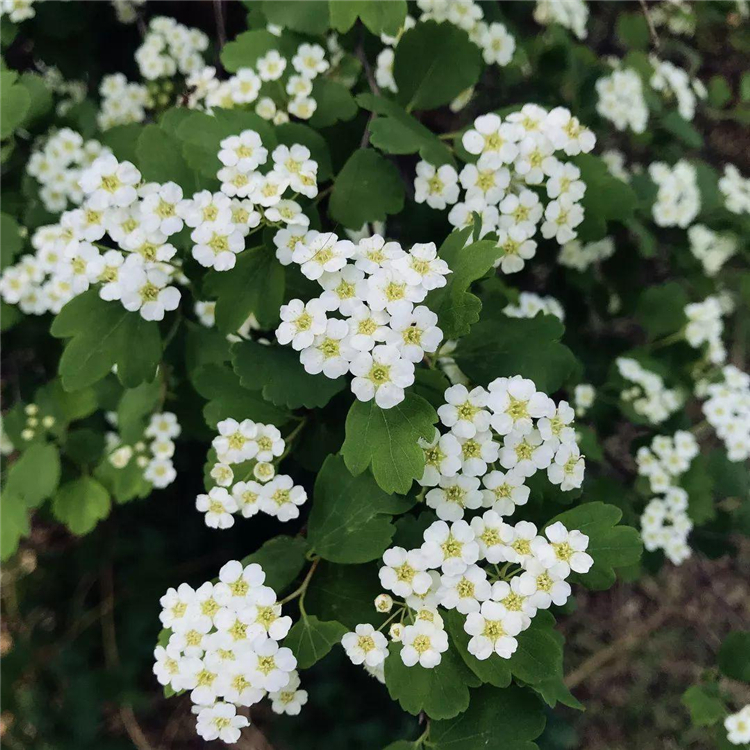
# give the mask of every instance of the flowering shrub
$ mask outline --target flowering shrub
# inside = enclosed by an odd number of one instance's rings
[[[257,704],[268,700],[272,713],[303,717],[319,671],[307,672],[336,649],[369,674],[421,726],[390,749],[510,747],[534,747],[553,708],[583,708],[564,680],[564,639],[555,624],[570,612],[576,590],[600,590],[698,554],[722,554],[730,534],[749,528],[750,377],[745,370],[750,274],[747,270],[750,178],[703,141],[711,119],[747,123],[747,75],[737,105],[731,84],[719,74],[704,81],[697,51],[673,38],[704,28],[725,36],[737,19],[723,5],[608,8],[592,19],[583,0],[497,5],[470,0],[247,2],[247,26],[228,35],[221,3],[204,3],[217,33],[153,13],[145,2],[116,0],[111,21],[140,31],[124,71],[107,69],[69,79],[65,61],[39,56],[60,12],[54,3],[3,1],[2,137],[3,141],[2,324],[16,388],[4,394],[2,556],[6,561],[25,549],[36,524],[53,520],[79,536],[91,533],[122,504],[174,502],[178,524],[203,523],[203,537],[251,533],[198,581],[173,580],[150,627],[155,678],[174,702],[189,701],[200,737],[235,744],[255,721]],[[750,742],[749,708],[721,703],[718,686],[691,687],[684,699],[698,726],[725,725],[720,742]],[[747,634],[735,635],[729,665],[728,677],[747,680]],[[39,365],[19,381],[16,356],[33,340]],[[587,45],[591,26],[611,42],[604,57]]]

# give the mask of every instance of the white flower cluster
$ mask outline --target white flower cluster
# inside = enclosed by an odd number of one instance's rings
[[[651,55],[650,61],[654,72],[650,80],[650,84],[653,89],[661,93],[668,100],[676,99],[678,112],[685,121],[692,121],[694,117],[698,98],[706,98],[706,88],[699,79],[691,80],[687,72],[668,61],[663,61]]]
[[[396,242],[386,242],[380,234],[361,240],[356,244],[329,232],[303,231],[298,226],[276,233],[277,256],[282,264],[297,263],[306,277],[319,283],[322,288],[320,296],[306,303],[295,298],[280,309],[281,323],[276,332],[277,341],[300,352],[300,360],[307,372],[337,379],[349,372],[354,376],[350,389],[360,401],[374,400],[381,409],[393,408],[404,399],[404,389],[414,382],[415,364],[436,351],[443,337],[436,314],[422,304],[430,291],[446,285],[445,277],[450,271],[446,263],[438,257],[435,243],[416,244],[407,252]],[[340,313],[341,318],[327,317],[331,312]]]
[[[584,213],[580,203],[586,189],[576,165],[559,160],[554,154],[561,151],[569,156],[589,152],[595,144],[595,136],[564,108],[559,107],[550,111],[533,104],[527,104],[504,119],[493,113],[479,116],[463,135],[462,143],[467,152],[478,157],[477,162],[466,164],[459,173],[450,165],[435,166],[423,160],[417,164],[415,182],[415,201],[440,210],[452,205],[447,219],[454,227],[462,228],[473,224],[475,212],[482,218],[481,235],[495,233],[504,253],[498,264],[504,273],[518,272],[536,252],[535,234],[540,227],[542,237],[564,244],[576,238],[575,228],[583,221]],[[544,186],[548,203],[544,205],[534,188]],[[467,192],[460,197],[461,187]]]
[[[724,311],[720,297],[715,295],[711,295],[701,302],[688,304],[684,311],[688,321],[685,331],[685,338],[690,346],[694,348],[700,348],[708,344],[708,360],[715,364],[722,364],[726,358],[726,351],[722,340],[723,328],[722,315]]]
[[[545,394],[539,391],[531,380],[515,376],[495,379],[487,388],[477,387],[469,391],[466,386],[459,384],[449,387],[445,393],[446,403],[438,409],[438,416],[448,432],[442,434],[437,429],[432,442],[419,441],[425,452],[425,471],[419,483],[428,489],[425,500],[442,521],[456,521],[463,518],[467,510],[489,507],[501,515],[511,515],[517,505],[524,505],[530,495],[524,481],[540,470],[546,470],[549,481],[566,491],[581,487],[585,468],[584,458],[580,455],[573,426],[574,411],[564,400],[557,405]],[[494,468],[497,463],[504,471]]]
[[[149,81],[161,78],[170,78],[176,74],[189,75],[204,66],[202,54],[208,47],[209,40],[207,35],[198,29],[191,29],[179,23],[171,17],[158,16],[151,19],[142,43],[135,53],[135,58],[142,76]]]
[[[79,205],[83,199],[83,193],[79,183],[82,173],[100,156],[111,153],[109,149],[94,139],[86,141],[79,133],[69,128],[63,128],[51,134],[40,149],[35,148],[26,165],[26,171],[40,183],[39,197],[49,213],[59,213],[65,210],[69,203]]]
[[[692,36],[695,32],[697,20],[694,7],[685,0],[671,0],[666,3],[655,5],[650,10],[651,21],[657,29],[665,25],[670,33],[683,36]]]
[[[160,601],[162,608],[159,619],[170,634],[166,645],[158,645],[154,652],[154,673],[159,683],[176,691],[189,691],[197,721],[197,732],[205,740],[219,739],[229,744],[236,743],[249,720],[237,710],[252,706],[268,695],[275,713],[298,714],[308,698],[306,691],[301,690],[296,660],[291,650],[279,644],[290,630],[292,619],[283,615],[275,590],[264,584],[266,575],[260,565],[253,563],[244,566],[240,561],[230,561],[220,569],[218,583],[206,582],[196,589],[183,582],[178,588],[170,588]]]
[[[623,68],[597,80],[596,89],[598,95],[597,112],[603,117],[613,123],[618,130],[623,131],[629,128],[636,133],[644,133],[648,122],[649,112],[644,96],[641,78],[635,70],[630,68]]]
[[[724,169],[723,175],[718,182],[718,187],[724,198],[725,205],[728,210],[736,214],[750,214],[750,178],[743,177],[735,165],[727,164]]]
[[[636,359],[621,357],[616,360],[616,364],[619,374],[626,380],[636,384],[631,387],[624,389],[620,395],[621,399],[630,404],[636,413],[646,418],[648,422],[655,425],[663,422],[672,414],[677,411],[684,402],[684,397],[680,389],[667,389],[661,376],[643,367]]]
[[[750,743],[750,703],[736,713],[731,714],[724,719],[724,726],[727,732],[727,738],[729,742],[735,745],[745,745]]]
[[[703,414],[718,436],[726,445],[728,460],[738,462],[750,459],[750,376],[732,365],[727,365],[722,368],[722,380],[718,382],[702,384],[698,391],[699,396],[706,399],[702,405]]]
[[[101,107],[97,114],[97,123],[103,131],[118,125],[142,122],[146,119],[146,109],[152,105],[151,97],[147,87],[138,83],[129,82],[123,73],[114,73],[103,77],[98,90],[102,98]]]
[[[125,469],[134,457],[138,467],[144,470],[143,474],[145,479],[158,489],[163,489],[175,481],[176,473],[172,460],[175,450],[174,439],[180,435],[181,429],[175,414],[168,412],[152,414],[143,436],[151,441],[147,444],[140,439],[132,446],[123,444],[119,435],[115,432],[107,432],[107,448],[110,453],[107,460],[117,469]],[[108,415],[108,419],[116,425],[116,413]]]
[[[242,67],[226,81],[218,81],[214,67],[205,67],[191,75],[186,82],[190,90],[188,105],[194,108],[201,107],[209,110],[214,107],[228,109],[255,103],[255,112],[262,118],[281,124],[288,122],[290,116],[306,120],[312,117],[318,105],[312,94],[314,80],[331,68],[324,49],[318,44],[302,43],[290,61],[277,50],[271,50],[259,57],[254,68]]]
[[[217,484],[206,493],[198,495],[195,507],[204,514],[207,527],[225,529],[234,525],[234,514],[240,514],[246,519],[262,511],[284,522],[299,517],[299,508],[307,499],[307,494],[303,487],[294,484],[289,475],[276,475],[276,464],[285,454],[286,445],[278,428],[246,419],[239,422],[228,417],[217,424],[218,434],[212,444],[217,456],[217,463],[212,467],[210,475]],[[240,471],[244,474],[240,481],[236,481],[235,471]]]
[[[62,117],[69,111],[72,106],[81,102],[86,98],[87,90],[87,86],[85,82],[80,80],[67,81],[57,67],[53,66],[47,66],[43,62],[39,61],[36,66],[41,70],[45,85],[52,93],[57,95],[62,98],[56,103],[56,113]]]
[[[138,17],[138,13],[137,8],[145,4],[147,0],[112,0],[112,4],[114,8],[118,22],[125,24],[131,24],[135,23]]]
[[[662,227],[677,226],[683,228],[688,227],[697,216],[701,206],[701,197],[697,182],[697,175],[695,167],[689,162],[685,160],[680,160],[672,167],[663,162],[656,162],[651,164],[648,169],[649,175],[658,187],[658,193],[652,211],[654,220],[657,225]]]
[[[603,239],[583,244],[578,240],[574,240],[563,245],[558,256],[558,261],[562,266],[583,272],[596,263],[610,258],[615,253],[615,244],[613,238],[607,236]]]
[[[21,438],[25,441],[31,441],[36,437],[41,427],[43,431],[49,430],[55,425],[56,421],[55,417],[49,414],[45,415],[40,413],[38,405],[30,403],[23,408],[26,415],[26,420],[24,428],[21,432]],[[11,441],[2,430],[0,424],[0,433],[4,442],[6,443],[5,447],[10,449],[0,451],[1,455],[8,455],[13,452],[14,448]]]
[[[13,23],[20,23],[35,16],[36,12],[33,6],[35,0],[3,0],[0,3],[0,17],[8,15],[9,20]]]
[[[517,305],[509,304],[503,309],[503,313],[509,317],[522,318],[533,318],[540,313],[547,315],[553,315],[563,322],[564,318],[564,310],[560,302],[555,298],[551,296],[542,296],[529,292],[520,292]]]
[[[737,251],[737,239],[735,235],[718,233],[701,224],[696,224],[688,228],[688,237],[692,254],[701,262],[705,274],[710,277],[715,276],[722,267]]]
[[[605,163],[610,174],[625,183],[629,183],[630,179],[630,174],[626,165],[625,156],[622,152],[615,149],[609,149],[602,152],[601,157]]]
[[[693,433],[679,429],[673,436],[658,435],[652,439],[651,447],[641,446],[636,453],[636,461],[639,475],[647,477],[650,485],[651,491],[657,494],[666,493],[668,489],[676,486],[677,479],[688,470],[692,461],[699,454],[699,447]]]
[[[478,659],[485,660],[494,654],[509,659],[519,646],[516,636],[529,627],[536,613],[551,606],[564,604],[572,591],[567,579],[571,572],[587,573],[594,561],[587,553],[588,537],[577,530],[570,531],[560,522],[552,523],[541,536],[533,523],[522,521],[512,525],[504,522],[500,512],[489,510],[469,522],[460,519],[451,524],[438,520],[425,530],[421,547],[410,551],[396,546],[385,551],[379,574],[381,585],[405,601],[396,603],[396,611],[383,625],[400,616],[400,622],[391,625],[390,637],[402,644],[400,658],[406,666],[437,667],[449,645],[439,607],[465,614],[464,630],[471,636],[467,649]],[[342,638],[342,645],[353,664],[363,664],[377,674],[388,654],[386,637],[368,624],[361,624]],[[395,604],[390,594],[381,594],[374,602],[379,612],[390,612]],[[481,567],[485,560],[494,570]]]
[[[694,525],[687,513],[688,503],[688,493],[680,487],[669,487],[662,498],[654,498],[647,504],[641,517],[641,533],[645,549],[649,551],[663,550],[668,559],[675,565],[679,565],[691,556],[691,549],[686,541]]]
[[[183,280],[173,259],[177,251],[167,240],[182,228],[182,219],[177,216],[177,207],[182,199],[182,190],[175,184],[142,183],[141,173],[129,162],[119,162],[111,153],[98,157],[81,175],[80,184],[84,197],[81,208],[63,213],[59,224],[39,228],[31,240],[37,254],[24,256],[19,263],[6,268],[0,278],[0,295],[8,304],[17,304],[27,314],[57,313],[67,301],[87,290],[92,284],[100,284],[99,296],[106,301],[119,301],[126,310],[139,313],[146,320],[162,320],[166,311],[175,310],[179,303],[181,292],[170,282]],[[106,233],[120,249],[110,249],[100,244]]]
[[[572,31],[578,39],[584,39],[587,35],[586,25],[588,21],[589,12],[586,0],[537,0],[533,17],[536,22],[543,25],[558,24]]]

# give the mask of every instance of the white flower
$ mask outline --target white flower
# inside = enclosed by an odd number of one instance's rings
[[[528,239],[535,234],[537,224],[541,218],[543,209],[537,194],[528,189],[524,189],[517,195],[512,193],[508,195],[500,202],[499,207],[501,214],[499,221],[500,227],[509,231],[514,228],[519,230]]]
[[[354,349],[348,344],[349,327],[345,321],[338,319],[328,319],[325,331],[314,338],[312,345],[302,351],[299,359],[308,374],[318,374],[322,372],[325,376],[334,379],[343,375],[348,372],[350,362],[357,356]]]
[[[319,300],[312,300],[306,304],[298,299],[293,299],[288,304],[281,307],[279,314],[282,321],[276,331],[277,340],[283,345],[291,343],[293,349],[299,351],[311,346],[316,336],[323,334],[326,330],[327,320],[324,307]]]
[[[537,426],[543,439],[551,443],[555,441],[557,445],[571,445],[575,443],[575,429],[571,426],[575,416],[575,412],[566,401],[561,401],[554,410],[551,415],[546,415],[538,420]]]
[[[351,265],[346,265],[341,271],[333,273],[324,273],[318,280],[324,291],[320,298],[327,311],[340,311],[342,315],[349,317],[354,309],[358,309],[363,304],[359,298],[364,290],[363,286],[364,272]]]
[[[750,704],[736,713],[728,716],[724,719],[724,726],[727,732],[727,738],[730,743],[737,745],[741,745],[750,743]]]
[[[252,69],[248,68],[240,68],[235,75],[228,80],[233,102],[240,104],[251,103],[257,99],[262,84],[260,79]],[[224,148],[223,141],[222,148]]]
[[[348,309],[347,323],[349,327],[349,336],[348,341],[349,345],[359,352],[370,352],[377,343],[384,342],[389,331],[388,324],[391,317],[384,311],[374,312],[365,303],[357,299],[352,299]]]
[[[173,482],[177,475],[176,471],[171,460],[167,459],[159,459],[154,458],[148,464],[144,472],[144,478],[151,483],[157,488],[164,488]]]
[[[267,425],[259,424],[257,433],[254,439],[257,446],[256,460],[260,462],[268,462],[273,461],[275,457],[281,456],[284,450],[285,443],[278,428],[273,425]]]
[[[500,453],[500,464],[507,469],[515,469],[517,473],[525,477],[532,476],[537,470],[545,469],[551,464],[554,454],[553,448],[548,444],[544,442],[538,430],[534,429],[527,434],[523,435],[518,432],[513,431],[504,437],[503,447]]]
[[[152,232],[159,231],[168,237],[182,230],[183,226],[183,221],[177,213],[177,207],[183,199],[183,192],[179,185],[173,182],[168,182],[160,186],[158,190],[146,196],[141,203],[141,215],[143,227],[146,232]]]
[[[394,268],[382,268],[375,271],[368,280],[366,301],[371,308],[376,311],[386,310],[392,315],[411,312],[413,304],[423,302],[428,292],[423,286],[409,284],[403,276]]]
[[[502,200],[510,183],[510,171],[505,167],[479,170],[476,164],[466,164],[462,169],[459,176],[462,185],[466,190],[466,198],[468,203],[477,198],[484,204],[496,204]]]
[[[491,586],[487,579],[487,573],[477,565],[470,565],[461,573],[453,575],[446,574],[441,577],[441,588],[438,593],[441,605],[447,609],[456,609],[463,614],[479,611],[481,602],[490,598]]]
[[[275,692],[287,686],[290,681],[291,674],[297,666],[297,661],[289,648],[279,646],[277,642],[271,638],[266,638],[265,640],[259,639],[253,642],[252,650],[248,655],[248,662],[253,684],[270,692]]]
[[[500,531],[503,544],[502,552],[505,560],[527,566],[529,562],[534,556],[534,551],[532,547],[532,543],[537,537],[537,528],[533,523],[525,521],[521,521],[514,526],[504,524]]]
[[[375,234],[371,236],[362,238],[357,243],[353,257],[355,261],[355,266],[368,274],[373,274],[380,268],[392,266],[393,262],[404,256],[405,252],[397,242],[386,242],[380,234]]]
[[[147,268],[139,264],[130,265],[125,263],[120,272],[127,290],[122,293],[121,301],[124,308],[130,312],[138,311],[145,320],[162,321],[166,312],[174,310],[179,306],[180,292],[176,287],[168,286],[170,278],[164,271],[156,267]]]
[[[280,145],[274,149],[272,156],[274,163],[274,171],[288,179],[292,190],[302,194],[309,198],[314,198],[317,194],[317,177],[318,163],[311,158],[311,152],[307,147],[300,144],[293,144],[292,146]]]
[[[493,510],[488,510],[481,516],[476,516],[470,520],[480,552],[480,556],[493,564],[500,562],[505,560],[503,536],[504,523],[499,513]]]
[[[213,466],[210,472],[210,476],[215,480],[218,486],[228,487],[233,483],[234,475],[231,466],[220,462]]]
[[[593,558],[585,552],[588,545],[589,537],[577,530],[568,531],[561,522],[557,522],[546,528],[544,532],[550,543],[546,545],[540,545],[532,542],[532,549],[541,562],[547,567],[555,567],[555,571],[565,578],[570,574],[571,570],[578,573],[587,573],[593,564]]]
[[[192,256],[204,267],[212,267],[219,271],[226,271],[232,269],[236,262],[236,255],[244,249],[245,241],[242,233],[231,223],[224,224],[210,222],[202,224],[193,230],[191,234],[191,240],[196,243],[192,250]]]
[[[425,352],[435,353],[443,338],[442,331],[437,326],[438,318],[436,314],[421,304],[408,313],[394,313],[386,330],[385,342],[396,347],[404,359],[416,363],[422,360]]]
[[[527,503],[530,493],[530,489],[524,485],[525,477],[516,471],[512,470],[505,473],[493,469],[482,478],[482,483],[485,488],[482,492],[484,500],[484,506],[489,507],[500,516],[508,516],[512,515],[516,507]]]
[[[510,612],[517,612],[521,614],[522,620],[522,630],[528,629],[532,619],[538,610],[531,603],[528,597],[521,593],[521,587],[520,576],[515,576],[508,582],[500,580],[495,582],[492,586],[491,598],[501,604]]]
[[[283,474],[275,477],[261,488],[260,509],[284,522],[291,520],[299,516],[299,506],[307,500],[307,494],[302,486],[295,486],[291,477]]]
[[[519,578],[519,592],[525,596],[529,597],[529,603],[539,609],[548,609],[552,603],[558,606],[562,606],[570,595],[571,588],[554,567],[549,569],[544,566],[537,558],[531,558],[525,564],[526,570]]]
[[[483,476],[487,470],[487,465],[495,462],[498,458],[500,445],[493,440],[491,431],[477,432],[472,438],[458,437],[461,448],[462,473],[467,476]]]
[[[425,469],[419,484],[424,487],[431,487],[438,484],[441,476],[453,477],[461,469],[461,447],[456,437],[450,433],[442,436],[436,429],[434,439],[429,443],[420,437],[419,444],[424,450],[425,456]]]
[[[485,432],[490,428],[490,413],[486,410],[488,394],[482,387],[476,387],[470,393],[465,386],[459,384],[449,387],[445,392],[444,396],[446,403],[438,408],[437,413],[442,423],[458,436],[465,438],[473,437],[478,431]]]
[[[479,488],[479,478],[458,475],[454,477],[440,477],[439,486],[428,491],[425,498],[427,505],[435,510],[439,519],[447,521],[457,521],[463,518],[465,509],[475,509],[481,507],[482,501],[482,494]]]
[[[292,59],[292,64],[295,69],[302,76],[313,80],[317,75],[325,72],[329,68],[329,64],[325,59],[325,51],[320,45],[303,43],[299,47],[296,54]]]
[[[354,244],[348,240],[340,240],[334,233],[328,232],[323,233],[311,232],[305,236],[304,241],[297,243],[292,255],[293,261],[301,266],[302,273],[311,280],[318,280],[324,272],[338,272],[346,266],[348,260],[354,253]]]
[[[164,413],[153,414],[150,419],[149,424],[145,431],[145,436],[158,440],[170,440],[179,436],[181,432],[181,428],[177,420],[176,415],[170,412],[162,412]]]
[[[489,392],[487,406],[493,414],[490,422],[493,429],[501,435],[506,435],[513,431],[523,435],[528,434],[533,428],[533,420],[553,416],[555,408],[553,401],[545,394],[537,390],[533,381],[519,376],[508,378],[498,378],[488,385]]]
[[[287,108],[289,113],[301,119],[307,119],[311,118],[317,108],[317,102],[315,99],[308,97],[297,97],[290,101]]]
[[[362,352],[355,355],[351,361],[350,368],[354,378],[351,385],[352,391],[359,400],[368,401],[374,398],[376,403],[380,408],[387,409],[394,407],[404,399],[404,389],[414,383],[414,364],[401,358],[395,346],[379,345],[373,348],[372,352]]]
[[[579,204],[571,202],[565,195],[559,199],[551,201],[545,210],[545,220],[541,226],[542,235],[547,239],[554,237],[559,244],[564,244],[573,240],[576,236],[575,228],[582,222],[584,217],[583,210]]]
[[[112,207],[126,207],[137,200],[137,192],[135,186],[141,181],[141,175],[134,165],[128,161],[120,162],[111,154],[106,154],[96,159],[91,166],[82,173],[80,181],[81,188],[88,197],[88,203],[93,210],[99,211]]]
[[[199,494],[196,499],[196,509],[205,513],[205,524],[211,528],[230,528],[234,523],[234,519],[231,514],[237,511],[237,503],[224,487],[215,487],[210,490],[208,494]]]
[[[262,485],[253,480],[245,482],[238,482],[231,488],[232,495],[243,517],[248,518],[258,513],[260,509],[260,499],[262,491]]]
[[[273,692],[269,694],[269,698],[272,702],[271,707],[273,712],[277,714],[283,714],[295,716],[299,714],[302,708],[308,701],[308,695],[307,691],[299,689],[300,683],[298,672],[293,672],[290,676],[289,682],[282,690]]]
[[[487,659],[494,653],[506,659],[510,658],[519,646],[515,636],[521,632],[523,625],[523,619],[520,613],[508,611],[501,603],[494,601],[484,601],[481,606],[480,611],[469,613],[464,624],[464,630],[473,637],[469,640],[468,651],[478,659],[483,660]]]
[[[447,634],[444,630],[431,623],[424,620],[419,620],[413,625],[406,626],[401,637],[402,647],[400,654],[403,663],[409,667],[418,663],[425,668],[433,668],[439,664],[442,658],[441,654],[447,650],[449,646]]]
[[[576,443],[560,445],[555,454],[554,461],[548,466],[547,472],[550,482],[560,485],[561,490],[568,491],[580,487],[583,482],[585,467],[585,462]]]
[[[249,721],[245,716],[237,715],[235,706],[230,703],[219,702],[211,706],[201,709],[198,715],[196,731],[204,740],[209,741],[219,739],[228,744],[236,743],[240,739],[241,729],[249,725]]]
[[[163,686],[170,685],[175,681],[179,682],[180,668],[180,663],[182,654],[176,645],[168,645],[166,648],[162,646],[157,646],[154,651],[154,657],[155,661],[153,671],[159,683]]]
[[[266,81],[271,81],[279,79],[286,68],[287,62],[280,54],[277,50],[271,50],[256,60],[256,66],[261,80]]]
[[[278,203],[281,199],[283,194],[289,185],[289,179],[281,175],[278,172],[272,171],[264,175],[253,175],[249,183],[253,189],[249,194],[250,199],[255,203],[265,207],[270,207]]]
[[[371,667],[375,667],[382,663],[388,654],[388,644],[387,639],[383,633],[376,631],[371,624],[358,624],[353,632],[346,633],[342,638],[341,643],[352,663],[356,665],[364,663]]]
[[[257,444],[255,440],[258,430],[256,423],[248,419],[244,420],[240,423],[233,419],[228,418],[217,423],[218,436],[212,440],[212,444],[221,460],[229,464],[235,464],[254,458],[257,453]]]
[[[442,567],[443,571],[449,575],[457,575],[463,573],[467,567],[476,562],[479,556],[479,546],[475,540],[474,532],[467,522],[461,520],[449,525],[443,521],[436,521],[424,531],[424,541],[420,549],[429,567],[434,568]]]
[[[499,229],[498,234],[498,244],[504,252],[498,263],[502,272],[508,274],[518,272],[524,268],[525,262],[536,255],[536,242],[530,239],[522,228],[514,225],[507,229]]]
[[[392,547],[385,551],[383,555],[384,566],[379,569],[379,577],[382,586],[400,597],[407,597],[413,593],[424,594],[430,589],[432,582],[431,576],[426,572],[427,562],[419,550],[412,550],[408,551],[401,547]]]
[[[426,202],[433,209],[445,209],[447,205],[455,203],[458,199],[459,192],[458,177],[455,168],[446,164],[437,168],[428,162],[421,161],[417,164],[414,185],[415,194],[413,199],[418,203]]]
[[[503,66],[507,65],[511,60],[516,46],[514,37],[510,34],[502,23],[493,22],[486,27],[479,36],[479,46],[482,48],[484,60],[488,65],[494,63]]]
[[[267,179],[257,173],[247,173],[242,171],[237,167],[223,167],[217,171],[217,177],[221,183],[220,189],[226,196],[247,199],[250,195],[257,199],[260,191],[268,188]],[[274,183],[271,187],[271,191],[268,195],[268,199],[262,205],[272,205],[277,202],[286,186],[278,186]]]
[[[446,285],[446,275],[452,272],[447,263],[437,255],[437,249],[434,243],[414,244],[409,252],[394,259],[392,266],[395,270],[402,274],[408,284],[414,286],[421,286],[429,291]]]
[[[520,138],[521,132],[517,125],[510,122],[503,123],[498,115],[492,113],[478,116],[474,123],[474,128],[467,130],[462,137],[463,147],[471,154],[480,155],[479,169],[498,169],[504,164],[512,164],[518,153],[517,143]]]

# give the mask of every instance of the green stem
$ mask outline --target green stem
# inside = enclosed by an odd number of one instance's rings
[[[279,602],[279,604],[283,605],[299,597],[299,606],[302,616],[306,618],[307,616],[304,606],[304,598],[308,587],[314,573],[319,563],[321,558],[317,557],[312,563],[307,573],[300,586],[293,592]]]

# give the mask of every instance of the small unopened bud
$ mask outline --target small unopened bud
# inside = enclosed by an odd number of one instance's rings
[[[38,406],[35,404],[27,404],[24,410],[27,415],[32,416],[36,415],[38,412]]]
[[[403,634],[404,626],[400,623],[395,623],[390,626],[389,634],[391,638],[394,642],[400,642]]]
[[[392,597],[386,593],[382,593],[375,598],[374,603],[375,608],[378,612],[382,613],[386,613],[390,612],[392,608],[394,603]]]
[[[42,424],[45,429],[49,429],[55,425],[56,421],[55,417],[51,416],[52,415],[48,415],[43,417]]]
[[[275,468],[273,464],[266,462],[258,462],[252,471],[257,480],[264,483],[270,481],[275,476]]]

